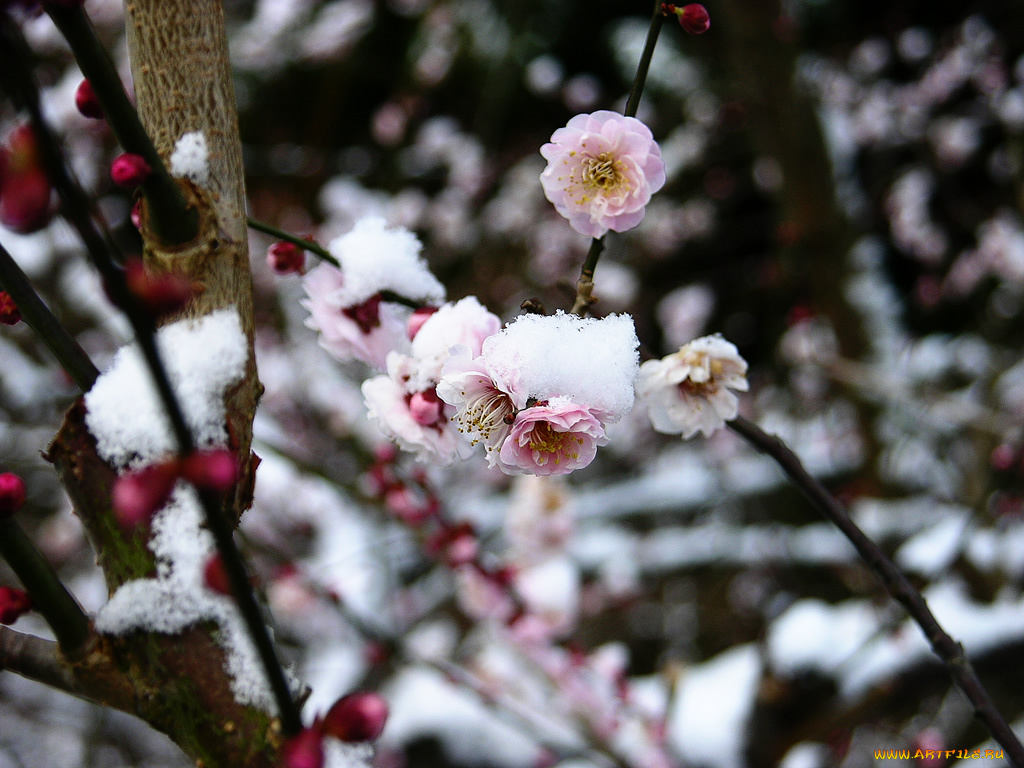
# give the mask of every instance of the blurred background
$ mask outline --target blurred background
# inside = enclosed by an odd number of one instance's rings
[[[358,391],[367,369],[330,360],[304,323],[301,280],[275,276],[263,259],[272,240],[254,232],[250,241],[257,292],[259,368],[266,390],[256,424],[257,497],[241,528],[289,659],[313,690],[310,714],[356,686],[378,686],[394,711],[375,756],[346,755],[389,768],[582,765],[801,768],[874,765],[876,749],[994,749],[920,636],[847,546],[771,465],[728,431],[689,442],[653,433],[641,408],[616,426],[594,464],[563,480],[509,479],[474,462],[443,469],[388,455]],[[722,332],[752,365],[741,413],[782,436],[924,591],[940,620],[966,648],[1008,721],[1024,727],[1024,361],[1024,3],[850,2],[846,0],[709,0],[710,31],[693,37],[666,19],[638,114],[660,142],[669,177],[638,229],[610,237],[595,277],[596,314],[632,313],[645,356],[660,357],[699,335]],[[414,230],[451,300],[473,294],[507,322],[533,297],[549,311],[569,308],[588,243],[543,199],[539,147],[576,113],[623,108],[654,8],[646,2],[516,0],[226,0],[251,216],[326,244],[371,213]],[[41,454],[76,392],[27,328],[0,333],[0,463],[29,482],[28,526],[89,609],[107,598],[80,527]],[[184,766],[184,758],[144,725],[0,674],[0,766]],[[0,240],[102,368],[126,336],[67,226],[59,220],[28,237],[0,230]],[[128,217],[132,201],[109,181],[105,168],[118,151],[106,127],[76,114],[73,95],[81,76],[46,16],[23,23],[38,58],[48,117],[63,135],[69,158],[128,253],[141,248]],[[494,584],[450,563],[382,490],[387,484],[440,504],[446,521],[471,523],[485,562],[514,575],[532,629],[503,612]],[[128,78],[118,1],[87,0],[86,8]],[[20,117],[3,102],[0,127],[6,136]],[[30,615],[16,628],[46,634]],[[891,765],[953,765],[896,758]],[[0,565],[0,584],[17,583]]]

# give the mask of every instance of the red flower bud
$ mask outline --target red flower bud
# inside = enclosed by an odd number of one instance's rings
[[[151,168],[139,154],[125,153],[115,158],[112,163],[110,172],[112,180],[119,186],[127,188],[132,188],[136,187],[146,180],[151,173]]]
[[[0,222],[9,229],[22,234],[26,234],[37,231],[48,224],[52,216],[51,199],[51,186],[45,174],[35,166],[22,171],[17,169],[19,162],[12,151],[8,165],[7,172],[0,186]]]
[[[24,481],[14,473],[7,472],[0,474],[0,518],[9,516],[15,513],[24,505],[26,498],[26,487]]]
[[[79,84],[75,94],[75,101],[76,107],[83,116],[94,119],[104,119],[104,114],[101,105],[89,80],[85,79]]]
[[[220,594],[230,596],[231,592],[230,582],[220,554],[217,553],[211,556],[204,567],[204,582],[207,588]]]
[[[707,31],[710,26],[710,20],[708,12],[704,6],[700,4],[689,4],[677,9],[676,7],[675,12],[678,16],[680,24],[686,32],[695,35],[701,34]]]
[[[321,728],[324,733],[346,742],[363,742],[377,739],[383,730],[388,716],[388,706],[383,697],[374,692],[363,691],[350,694],[340,699],[331,707],[321,723]]]
[[[238,475],[238,464],[234,453],[225,449],[215,449],[215,450],[194,452],[183,461],[181,468],[182,476],[199,489],[223,493],[233,487]]]
[[[150,466],[140,470],[119,476],[115,482],[112,493],[112,503],[115,515],[122,526],[130,529],[148,521],[156,511],[166,503],[179,476],[179,468],[176,460]]]
[[[267,253],[267,263],[278,275],[286,275],[295,273],[303,274],[305,264],[305,253],[303,249],[293,243],[286,241],[279,241],[269,247]]]
[[[282,747],[282,760],[284,768],[322,768],[325,758],[322,743],[322,733],[316,728],[304,728],[301,732],[287,740]]]
[[[422,326],[430,316],[436,312],[438,308],[429,306],[417,308],[412,314],[409,319],[407,329],[408,336],[410,340],[414,339]]]
[[[0,324],[11,325],[17,324],[21,319],[20,311],[14,301],[6,291],[0,291]]]
[[[190,301],[194,294],[194,285],[185,277],[175,273],[155,274],[147,271],[140,259],[132,259],[125,263],[125,279],[129,290],[154,317],[159,317],[179,311]]]
[[[430,426],[435,425],[442,421],[444,405],[440,400],[435,390],[430,389],[411,395],[408,404],[411,416],[417,423],[423,426]]]
[[[32,602],[27,593],[19,589],[4,586],[0,588],[0,624],[12,624],[22,615],[32,609]]]

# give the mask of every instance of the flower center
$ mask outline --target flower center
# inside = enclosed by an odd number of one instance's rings
[[[616,160],[611,154],[606,152],[585,161],[581,169],[583,184],[604,189],[609,189],[618,185],[621,180],[621,175],[616,167]]]
[[[474,398],[467,400],[465,409],[454,417],[460,423],[459,431],[479,436],[472,441],[473,446],[481,440],[490,448],[496,447],[492,443],[499,442],[509,430],[509,426],[514,420],[516,410],[509,396],[494,388],[487,388]],[[492,436],[500,439],[493,441]]]
[[[530,431],[530,440],[528,447],[533,451],[549,454],[555,454],[554,459],[556,464],[560,463],[563,453],[567,453],[568,457],[576,460],[579,456],[579,452],[569,452],[573,449],[565,444],[568,442],[582,445],[584,441],[579,437],[575,437],[570,434],[556,431],[546,422],[540,422]]]

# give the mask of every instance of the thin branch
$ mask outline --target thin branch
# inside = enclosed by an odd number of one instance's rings
[[[189,242],[198,234],[198,213],[189,206],[178,183],[174,180],[145,130],[108,53],[98,39],[85,11],[79,4],[44,3],[44,7],[70,46],[82,72],[89,81],[103,110],[104,115],[122,148],[127,152],[140,155],[150,167],[151,173],[141,185],[148,202],[147,210],[155,233],[165,244],[178,245]]]
[[[48,348],[81,391],[88,391],[100,373],[88,356],[74,338],[53,314],[35,291],[28,279],[10,254],[0,244],[0,287],[8,293],[17,305],[23,321],[35,332]]]
[[[320,259],[340,268],[340,263],[333,255],[319,244],[299,237],[261,221],[247,216],[247,225],[251,228],[295,245],[313,254]]]
[[[34,607],[43,617],[52,630],[65,654],[72,656],[85,647],[91,635],[91,625],[88,617],[61,581],[53,567],[13,517],[0,519],[0,554],[9,565],[30,595]]]
[[[757,449],[773,458],[818,511],[844,534],[889,594],[902,605],[922,630],[934,653],[942,660],[954,682],[966,696],[974,708],[975,713],[998,743],[1005,749],[1010,763],[1016,768],[1024,768],[1024,748],[1000,713],[972,667],[961,644],[946,633],[928,607],[922,595],[892,561],[852,520],[843,506],[804,467],[797,456],[776,436],[767,434],[756,425],[742,417],[738,417],[728,425]]]
[[[16,631],[4,626],[0,626],[0,670],[6,670],[74,695],[84,697],[68,666],[60,662],[60,652],[56,642]]]

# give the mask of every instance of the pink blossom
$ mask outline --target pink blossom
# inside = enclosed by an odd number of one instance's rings
[[[526,397],[517,393],[515,388],[507,385],[488,368],[483,357],[471,358],[468,348],[458,346],[452,353],[443,370],[443,376],[437,387],[437,393],[442,400],[456,408],[454,419],[458,432],[468,439],[471,447],[483,442],[489,466],[494,467],[498,462],[498,452],[511,431],[519,406],[525,406]]]
[[[528,473],[538,475],[566,474],[589,464],[596,454],[597,447],[608,442],[602,424],[588,409],[565,398],[557,398],[520,411],[516,416],[507,439],[502,444],[498,458],[503,470],[511,474]]]
[[[734,345],[717,335],[698,338],[683,346],[679,351],[660,360],[647,361],[640,368],[637,389],[638,396],[647,403],[652,424],[657,431],[669,434],[681,434],[686,440],[700,431],[706,438],[738,414],[738,398],[732,390],[745,391],[749,388],[746,378],[747,365]]]
[[[450,463],[469,447],[463,447],[449,423],[452,409],[439,400],[432,389],[414,393],[408,393],[402,383],[401,367],[409,358],[398,353],[392,353],[387,357],[388,375],[375,376],[363,382],[362,389],[369,415],[386,435],[398,442],[403,449],[416,452],[419,459],[436,461],[445,464]]]
[[[346,288],[346,282],[342,271],[327,263],[322,263],[307,273],[302,284],[309,298],[302,303],[311,313],[305,324],[320,332],[319,343],[332,357],[342,362],[357,359],[378,370],[385,369],[387,355],[390,351],[408,349],[406,330],[408,310],[387,302],[383,302],[375,295],[354,304]]]
[[[639,225],[652,194],[664,185],[666,177],[660,149],[647,126],[635,118],[605,110],[574,116],[565,128],[557,129],[540,153],[549,163],[540,178],[546,196],[577,232],[596,238],[602,236],[610,229],[621,233]]]

